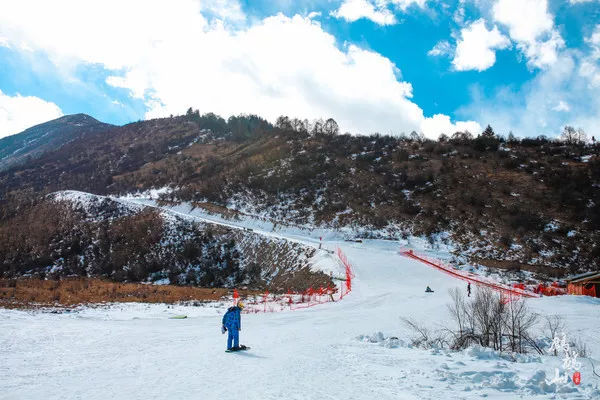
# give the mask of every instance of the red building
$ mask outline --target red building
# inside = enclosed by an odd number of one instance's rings
[[[575,295],[586,295],[594,297],[600,297],[600,270],[595,272],[590,272],[574,276],[567,280],[568,285],[567,288],[567,293]]]

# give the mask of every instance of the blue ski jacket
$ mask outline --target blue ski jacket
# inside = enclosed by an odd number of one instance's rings
[[[223,317],[222,321],[222,325],[226,327],[228,330],[235,331],[241,329],[241,310],[238,306],[230,307]]]

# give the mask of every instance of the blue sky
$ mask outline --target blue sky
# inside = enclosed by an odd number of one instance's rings
[[[565,124],[583,128],[596,137],[600,112],[600,0],[376,0],[218,1],[182,0],[170,2],[156,0],[102,1],[57,0],[53,2],[26,0],[5,7],[0,18],[0,137],[13,134],[27,127],[64,114],[84,112],[106,122],[121,124],[141,119],[183,113],[189,106],[222,114],[256,113],[273,120],[281,114],[311,119],[334,117],[345,131],[356,133],[377,132],[395,134],[417,130],[431,137],[464,129],[476,134],[489,123],[502,135],[512,131],[520,136],[557,135]]]

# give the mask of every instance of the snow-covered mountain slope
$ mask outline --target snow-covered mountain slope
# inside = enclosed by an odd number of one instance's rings
[[[271,222],[252,218],[228,220],[217,214],[211,214],[185,203],[175,206],[159,206],[155,198],[157,193],[151,193],[145,197],[124,197],[102,196],[76,191],[62,191],[55,194],[56,198],[68,200],[90,209],[92,215],[99,212],[93,205],[103,201],[113,202],[119,209],[139,211],[145,208],[151,208],[159,211],[166,220],[183,220],[200,224],[221,226],[232,231],[242,253],[248,257],[247,263],[272,264],[279,270],[287,269],[291,271],[307,265],[313,270],[336,275],[343,275],[343,268],[331,251],[319,250],[317,234],[333,238],[341,238],[340,233],[324,230],[313,230],[309,231],[314,238],[306,237],[307,229],[282,226],[278,227]],[[270,244],[275,251],[263,251],[266,244]]]
[[[121,282],[155,282],[208,287],[234,287],[255,290],[267,289],[273,292],[297,291],[334,285],[329,272],[337,272],[340,268],[334,255],[309,244],[204,220],[170,210],[77,191],[61,191],[50,195],[22,220],[15,221],[11,239],[0,233],[0,268],[0,277],[11,278],[26,276],[41,278],[57,278],[69,276],[102,277]],[[41,253],[47,255],[41,262],[35,257]]]
[[[0,346],[3,350],[0,366],[0,394],[8,398],[163,399],[221,399],[230,397],[256,399],[491,399],[600,399],[600,380],[594,376],[588,360],[582,359],[581,386],[546,384],[563,360],[549,356],[516,356],[516,362],[491,351],[476,349],[460,352],[411,348],[407,339],[409,333],[401,322],[400,317],[412,317],[431,329],[449,324],[448,291],[453,288],[465,289],[463,283],[415,261],[398,256],[398,242],[366,240],[362,243],[349,243],[335,238],[335,232],[296,232],[289,238],[307,243],[317,243],[319,235],[325,237],[324,248],[332,249],[339,245],[353,263],[356,275],[352,293],[341,301],[304,310],[275,313],[243,315],[241,341],[253,348],[247,352],[228,354],[224,352],[226,337],[220,334],[221,317],[227,305],[207,308],[130,305],[121,305],[111,308],[88,309],[62,314],[0,310]],[[569,337],[585,340],[596,359],[600,354],[600,299],[564,296],[528,300],[530,308],[544,315],[559,314],[565,319]],[[182,320],[167,319],[172,314],[187,314],[189,318]],[[427,284],[436,291],[432,294],[423,292]],[[286,236],[286,229],[271,234]]]

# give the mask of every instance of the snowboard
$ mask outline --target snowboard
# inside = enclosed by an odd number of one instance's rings
[[[242,345],[237,349],[229,349],[225,351],[229,353],[232,352],[245,351],[250,349],[250,347],[243,345]]]

